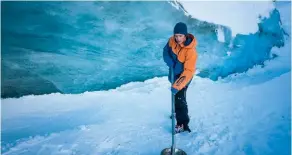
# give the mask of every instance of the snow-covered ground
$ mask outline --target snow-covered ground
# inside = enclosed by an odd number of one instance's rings
[[[162,149],[171,145],[170,97],[168,78],[156,78],[140,83],[131,83],[114,90],[99,92],[90,92],[78,95],[68,95],[54,94],[38,96],[28,96],[17,99],[8,99],[2,100],[2,142],[4,155],[45,154],[118,154],[158,154]],[[177,146],[190,154],[253,154],[264,155],[275,154],[288,155],[290,148],[290,111],[291,79],[290,72],[268,82],[257,85],[248,86],[239,88],[235,84],[216,82],[207,79],[195,78],[187,93],[187,97],[191,119],[190,126],[193,132],[177,135]]]

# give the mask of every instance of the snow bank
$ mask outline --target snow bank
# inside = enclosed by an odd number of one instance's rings
[[[254,33],[258,30],[259,16],[264,17],[269,17],[269,12],[275,7],[272,1],[223,1],[225,2],[219,1],[177,1],[182,5],[186,12],[186,15],[190,15],[194,18],[216,24],[223,25],[229,27],[232,31],[232,36],[234,37],[238,34],[247,34]]]

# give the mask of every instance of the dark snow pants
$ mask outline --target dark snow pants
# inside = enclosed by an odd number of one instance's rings
[[[186,100],[186,95],[187,87],[184,88],[178,92],[175,96],[175,109],[177,124],[178,125],[184,124],[184,126],[187,126],[189,122],[188,109],[187,103]]]

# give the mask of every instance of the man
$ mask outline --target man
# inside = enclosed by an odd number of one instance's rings
[[[191,132],[188,125],[189,123],[188,109],[186,99],[186,92],[195,72],[196,63],[197,59],[197,55],[196,48],[197,42],[195,38],[192,34],[188,33],[186,24],[180,22],[175,25],[173,32],[174,34],[168,41],[163,50],[163,58],[165,62],[169,68],[169,80],[171,75],[171,71],[173,71],[174,78],[174,83],[172,83],[171,91],[175,96],[175,107],[176,119],[177,123],[175,129],[176,133],[187,131]]]

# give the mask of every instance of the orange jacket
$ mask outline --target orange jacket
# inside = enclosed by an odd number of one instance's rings
[[[169,67],[173,69],[175,78],[174,77],[175,82],[173,83],[172,87],[178,90],[178,91],[182,89],[189,84],[195,72],[196,67],[196,63],[198,55],[197,56],[196,47],[197,43],[196,39],[192,34],[188,34],[185,42],[181,44],[176,43],[174,36],[173,36],[169,39],[168,43],[164,48],[163,56],[164,60]]]

